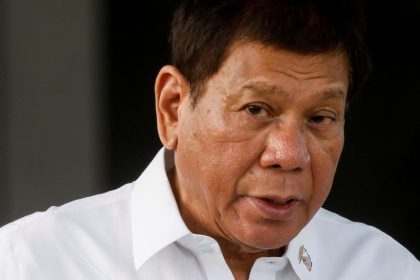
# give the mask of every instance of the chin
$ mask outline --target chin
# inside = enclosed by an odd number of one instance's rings
[[[283,247],[289,244],[290,241],[295,238],[298,234],[305,226],[310,220],[310,216],[306,208],[299,207],[291,219],[283,221],[272,221],[266,220],[254,225],[252,232],[249,232],[254,235],[255,244],[259,244],[261,246],[266,249],[273,249]]]
[[[249,229],[242,233],[237,235],[240,243],[242,243],[243,247],[247,247],[249,252],[254,251],[254,252],[268,250],[278,249],[283,247],[287,245],[299,232],[303,228],[304,224],[299,226],[273,225],[263,225],[265,226],[258,225],[253,229]]]

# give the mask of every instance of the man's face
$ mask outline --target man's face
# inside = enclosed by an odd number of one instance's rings
[[[180,106],[175,153],[176,170],[173,185],[185,220],[189,227],[218,239],[234,243],[247,252],[255,252],[285,246],[308,222],[324,202],[331,188],[334,175],[344,142],[344,120],[348,79],[348,65],[345,55],[332,53],[309,55],[302,55],[253,43],[241,43],[233,46],[220,70],[210,78],[195,108],[190,105],[190,99],[186,98]]]

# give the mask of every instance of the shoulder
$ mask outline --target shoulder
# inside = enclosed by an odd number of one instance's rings
[[[375,244],[385,245],[388,247],[404,248],[400,244],[387,234],[375,227],[364,223],[352,221],[328,210],[321,208],[315,216],[314,216],[311,229],[319,232],[325,239],[334,240],[338,240],[365,245],[371,246]]]
[[[19,262],[19,267],[25,266],[32,267],[42,267],[42,261],[46,265],[57,264],[72,255],[81,254],[87,248],[100,248],[109,243],[110,238],[122,238],[126,236],[115,236],[116,227],[129,224],[130,197],[132,184],[128,184],[120,188],[106,193],[73,201],[59,207],[51,207],[47,211],[34,213],[6,225],[0,228],[0,270],[5,271],[14,269],[16,266],[14,262]],[[64,251],[68,256],[63,256]]]
[[[61,206],[53,206],[42,212],[36,212],[21,218],[6,225],[0,228],[0,238],[9,235],[13,236],[21,231],[39,228],[42,225],[47,225],[52,222],[75,222],[78,220],[82,221],[92,216],[105,214],[103,211],[104,209],[115,210],[126,205],[125,200],[129,200],[132,184],[127,184],[115,190],[72,201]]]
[[[356,275],[381,275],[386,277],[382,279],[392,279],[391,275],[398,275],[398,279],[412,279],[410,275],[414,275],[420,272],[420,264],[416,258],[405,248],[390,236],[375,227],[358,222],[354,222],[325,209],[320,209],[308,226],[307,235],[314,235],[307,238],[315,238],[318,247],[316,251],[321,262],[325,262],[325,266],[330,266],[335,263],[337,267],[351,267],[350,271]],[[405,274],[408,278],[403,278]]]
[[[376,227],[359,222],[355,222],[341,216],[325,209],[320,209],[320,211],[314,216],[312,229],[318,232],[324,241],[341,243],[343,250],[347,250],[354,251],[355,248],[363,249],[365,255],[374,254],[384,251],[390,252],[384,255],[405,256],[413,256],[410,252],[390,236],[377,228]]]

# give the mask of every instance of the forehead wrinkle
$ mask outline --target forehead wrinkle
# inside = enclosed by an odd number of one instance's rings
[[[270,68],[269,70],[275,73],[279,73],[288,77],[298,80],[311,80],[325,77],[321,75],[312,75],[314,74],[310,71],[304,72],[296,69],[289,73],[289,72],[282,70],[274,69]]]

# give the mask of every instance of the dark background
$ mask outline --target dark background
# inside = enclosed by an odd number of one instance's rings
[[[420,2],[405,0],[388,4],[382,1],[366,1],[366,12],[368,20],[368,41],[374,69],[364,94],[360,100],[351,106],[346,126],[346,143],[332,192],[326,203],[325,207],[349,218],[376,226],[389,234],[420,258],[419,190],[420,152],[420,44],[418,39],[420,24]],[[174,5],[172,1],[152,1],[145,7],[144,2],[137,1],[125,2],[108,0],[106,20],[107,44],[107,122],[109,126],[107,133],[109,157],[107,168],[109,186],[116,187],[128,181],[136,179],[160,147],[155,125],[153,88],[155,76],[162,65],[169,63],[167,36]]]

